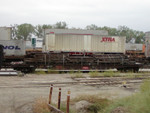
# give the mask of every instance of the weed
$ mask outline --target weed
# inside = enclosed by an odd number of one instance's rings
[[[49,69],[48,69],[47,73],[50,74],[58,74],[60,72],[55,70]]]
[[[88,112],[96,113],[102,111],[103,111],[104,108],[108,105],[110,101],[108,99],[102,98],[98,95],[81,95],[76,98],[72,99],[71,104],[72,102],[72,104],[82,100],[88,101],[88,102],[92,104],[87,108]]]
[[[146,80],[141,86],[140,88],[141,92],[150,92],[150,80]]]
[[[18,72],[17,76],[19,77],[23,77],[24,75],[25,74],[19,71]]]
[[[124,77],[129,78],[140,78],[144,77],[140,74],[138,74],[133,72],[129,72],[125,74],[127,75]]]
[[[113,77],[117,75],[114,74],[116,73],[112,71],[105,71],[103,74],[103,76],[109,77]]]
[[[98,77],[102,75],[97,71],[91,71],[93,72],[89,72],[90,77]]]
[[[126,76],[128,78],[135,78],[136,76],[135,77],[135,73],[131,72],[128,72]]]
[[[38,75],[45,74],[46,74],[46,72],[41,70],[33,72]]]
[[[71,78],[84,78],[83,73],[82,73],[79,71],[71,75]]]
[[[66,106],[66,101],[62,101],[60,106],[60,110],[64,112],[65,113],[67,109]],[[69,111],[71,113],[77,113],[74,111],[76,110],[71,107],[73,106],[70,106]],[[58,105],[53,103],[52,105],[56,107],[56,109]]]
[[[45,98],[41,97],[39,98],[37,98],[34,103],[33,106],[33,113],[49,113],[50,111],[47,104],[47,100]]]
[[[141,88],[140,92],[133,95],[129,97],[124,98],[116,101],[114,101],[114,103],[110,105],[107,109],[106,108],[104,113],[109,113],[113,111],[115,109],[119,107],[123,107],[123,108],[127,109],[128,113],[149,113],[150,111],[150,106],[149,108],[150,102],[150,81],[149,80],[145,81],[141,86]]]
[[[68,72],[70,73],[68,74],[72,74],[76,73],[72,70]]]

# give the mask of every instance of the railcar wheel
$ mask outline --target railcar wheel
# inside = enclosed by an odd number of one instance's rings
[[[140,72],[139,71],[139,68],[135,68],[132,70],[136,73]]]
[[[122,68],[118,68],[116,69],[120,72],[124,72],[126,71]]]
[[[24,73],[33,73],[35,71],[35,67],[21,67],[17,68],[14,68],[14,70],[20,71]]]

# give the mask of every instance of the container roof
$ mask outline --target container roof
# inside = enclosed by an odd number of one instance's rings
[[[150,31],[148,32],[146,32],[145,35],[146,37],[150,37]]]
[[[84,30],[70,29],[45,29],[45,34],[69,34],[82,35],[103,35],[107,36],[108,35],[108,31],[104,30]]]

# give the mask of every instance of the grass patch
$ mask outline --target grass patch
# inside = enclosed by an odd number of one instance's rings
[[[141,85],[140,89],[141,93],[150,93],[150,79],[148,80],[147,80]]]
[[[91,71],[93,72],[89,72],[90,77],[98,77],[103,75],[101,74],[97,71]]]
[[[108,77],[112,77],[117,76],[115,72],[110,70],[111,71],[105,71],[103,74],[103,76]]]
[[[114,110],[119,107],[122,107],[127,110],[127,113],[150,113],[150,106],[149,108],[150,102],[150,81],[148,80],[146,81],[141,85],[140,92],[133,95],[129,97],[124,98],[113,102],[113,104],[112,104],[108,107],[107,108],[103,113],[110,113]]]
[[[55,71],[51,69],[48,69],[47,74],[59,74],[59,71]]]
[[[47,72],[42,70],[36,71],[33,73],[38,75],[43,74],[58,74],[59,72],[60,71],[56,71],[49,69],[48,68]]]
[[[96,113],[104,111],[102,110],[106,108],[104,107],[107,107],[110,102],[108,99],[102,98],[98,95],[80,95],[80,96],[71,100],[72,105],[73,104],[82,100],[88,101],[88,102],[92,104],[90,105],[89,105],[87,109],[87,113]]]
[[[46,99],[42,97],[38,98],[37,98],[34,103],[33,106],[33,113],[49,113],[50,111],[47,104],[48,103]]]
[[[66,109],[67,104],[66,106],[66,101],[62,101],[60,106],[60,110],[64,112],[65,113],[66,113],[67,107]],[[75,109],[72,109],[72,106],[70,104],[69,109],[69,113],[76,113]],[[59,104],[54,103],[56,104],[52,103],[51,105],[56,107],[57,109],[58,105]],[[52,111],[52,113],[53,113],[53,112]]]
[[[72,78],[84,78],[83,73],[79,71],[77,72],[72,74],[71,77]]]
[[[101,73],[97,71],[89,72],[90,77],[114,77],[121,76],[120,73],[121,72],[115,72],[111,70],[107,71],[106,71],[102,73]]]
[[[75,71],[71,70],[70,72],[69,70],[69,74],[75,74]]]
[[[129,72],[127,73],[126,73],[125,77],[128,78],[141,78],[144,77],[140,74],[138,74],[133,72]]]
[[[19,77],[23,77],[24,75],[25,74],[19,71],[18,72],[17,76]]]
[[[46,74],[46,72],[41,70],[42,71],[35,71],[34,73],[38,75],[45,74]]]
[[[136,78],[136,74],[132,72],[127,72],[125,77],[128,78]]]
[[[123,99],[116,100],[112,102],[112,101],[105,98],[101,98],[101,95],[81,95],[73,99],[71,99],[70,104],[70,113],[77,113],[75,108],[72,106],[76,103],[82,100],[89,101],[87,102],[91,103],[86,110],[87,110],[87,113],[119,113],[116,111],[119,111],[123,113],[150,113],[150,106],[149,108],[150,102],[150,80],[146,80],[141,86],[139,92],[131,96],[123,98]],[[47,100],[43,98],[38,98],[33,105],[33,113],[49,113],[49,110],[47,104]],[[61,110],[65,112],[66,110],[66,102],[62,102],[61,105]],[[57,108],[57,105],[53,105],[56,106]]]

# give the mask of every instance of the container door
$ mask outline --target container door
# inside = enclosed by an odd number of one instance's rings
[[[89,35],[85,35],[84,38],[84,51],[91,51],[91,36]]]

